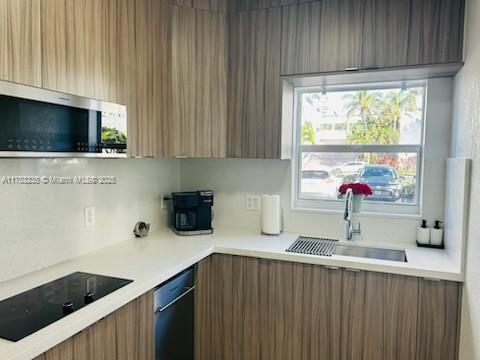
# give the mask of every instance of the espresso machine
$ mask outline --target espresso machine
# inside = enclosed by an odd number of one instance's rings
[[[213,214],[213,191],[207,190],[187,192],[173,192],[170,197],[166,197],[165,200],[169,201],[169,217],[170,227],[176,234],[184,236],[200,235],[213,234],[212,224]]]

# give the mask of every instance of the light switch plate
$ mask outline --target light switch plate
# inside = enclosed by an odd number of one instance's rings
[[[84,211],[84,217],[85,227],[87,228],[95,226],[96,222],[96,211],[95,207],[86,207]]]
[[[261,210],[261,197],[258,195],[246,195],[246,209],[250,211],[257,211]]]

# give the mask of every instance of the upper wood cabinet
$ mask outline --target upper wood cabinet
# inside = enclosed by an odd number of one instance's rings
[[[0,0],[0,79],[39,87],[42,85],[41,78],[41,23],[40,0]]]
[[[364,43],[362,68],[372,68],[449,63],[462,62],[463,25],[464,19],[464,0],[366,0],[363,43]]]
[[[265,158],[279,158],[281,154],[281,120],[282,86],[280,75],[281,7],[257,11],[229,14],[228,19],[228,150],[228,157]]]
[[[282,75],[343,71],[349,68],[363,69],[462,62],[464,0],[325,0],[314,3],[282,7]]]
[[[291,75],[343,71],[349,68],[384,68],[462,62],[464,0],[243,0],[0,0],[0,79],[12,81],[109,101],[127,105],[128,115],[128,149],[130,156],[160,157],[164,156],[270,158],[290,158],[293,96],[291,88],[281,81],[281,75]]]
[[[42,28],[42,63],[43,87],[65,92],[112,101],[118,101],[117,71],[118,65],[114,45],[117,39],[116,24],[117,13],[115,9],[117,2],[113,0],[42,0]]]
[[[172,37],[171,41],[172,51],[172,112],[167,124],[167,154],[171,156],[206,157],[226,157],[227,105],[226,50],[226,20],[225,15],[217,12],[208,11],[185,7],[173,6],[172,19]]]
[[[172,12],[171,5],[165,0],[136,0],[134,11],[134,36],[124,32],[123,37],[134,43],[128,43],[124,59],[128,64],[121,64],[121,74],[132,84],[127,98],[133,108],[135,118],[130,120],[129,124],[130,140],[129,146],[131,155],[155,157],[161,157],[167,154],[166,143],[166,135],[167,123],[171,118],[171,30]],[[126,9],[131,8],[127,0]],[[131,16],[127,12],[126,17]],[[120,43],[120,48],[124,46]]]
[[[214,11],[219,12],[226,12],[228,9],[230,0],[168,0],[174,5],[194,8],[198,9]]]
[[[412,0],[412,13],[417,15],[410,22],[408,61],[408,65],[462,62],[463,44],[465,0]]]
[[[42,63],[43,87],[89,97],[97,98],[126,105],[128,113],[128,147],[130,156],[164,156],[164,120],[169,116],[170,90],[168,81],[171,77],[170,58],[169,24],[170,20],[169,6],[165,0],[42,0],[42,18],[49,21],[42,21]]]
[[[281,71],[282,75],[295,74],[303,74],[321,72],[329,72],[360,67],[362,54],[362,35],[365,0],[326,0],[317,2],[286,7],[282,8],[282,62]]]
[[[175,5],[221,12],[242,12],[277,7],[316,1],[319,0],[167,0]]]
[[[370,68],[395,66],[401,64],[408,64],[409,41],[409,26],[411,18],[411,0],[366,0],[365,23],[365,29],[363,38],[364,44],[362,67]],[[420,42],[414,41],[418,44]]]

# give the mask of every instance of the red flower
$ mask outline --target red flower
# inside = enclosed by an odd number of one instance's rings
[[[352,189],[353,194],[356,195],[361,195],[368,196],[373,194],[371,187],[368,184],[364,183],[345,183],[341,185],[339,189],[339,193],[343,195],[346,194],[346,193],[348,189]]]

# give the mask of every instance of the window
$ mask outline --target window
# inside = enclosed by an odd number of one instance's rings
[[[364,209],[368,212],[386,211],[398,213],[417,213],[420,204],[424,122],[426,82],[416,82],[406,84],[390,83],[320,88],[296,88],[296,155],[294,179],[296,207],[306,208],[339,209],[343,206],[342,196],[338,194],[338,189],[343,182],[360,182],[369,183],[374,195],[366,198]]]

